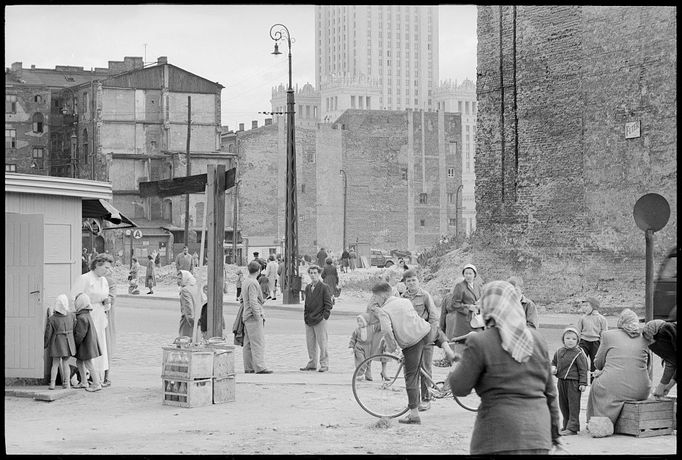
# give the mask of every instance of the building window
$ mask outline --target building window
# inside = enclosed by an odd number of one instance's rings
[[[40,95],[35,95],[34,98],[34,102],[40,104],[43,102],[42,96]]]
[[[455,176],[455,168],[447,168],[447,177],[450,178],[454,178]]]
[[[43,148],[33,148],[32,151],[32,156],[34,165],[35,163],[35,168],[39,169],[43,169],[44,165],[43,158],[44,157],[43,152],[44,154]]]
[[[450,193],[447,194],[448,203],[451,204],[455,203],[455,194],[450,192]]]
[[[88,133],[87,129],[84,129],[83,132],[82,136],[83,144],[82,154],[83,162],[84,164],[88,164],[88,156],[89,150],[88,137]]]
[[[5,113],[16,113],[17,96],[15,95],[6,95],[6,108]]]
[[[6,148],[16,148],[17,144],[16,139],[16,129],[6,129],[5,131],[6,143]]]
[[[43,131],[43,126],[44,118],[42,114],[40,113],[35,113],[32,118],[32,126],[33,132],[38,133],[42,133]]]
[[[8,172],[16,172],[16,164],[6,164],[5,167],[6,168],[5,171]]]
[[[419,204],[427,204],[428,202],[427,193],[420,193],[419,196]]]
[[[407,168],[402,168],[401,171],[401,179],[403,180],[407,180],[408,178],[408,172]]]
[[[448,225],[454,227],[456,227],[456,219],[454,218],[449,218]]]
[[[420,225],[421,227],[425,227],[425,219],[420,219]]]
[[[305,193],[306,188],[305,184],[301,184],[301,193]]]
[[[306,161],[310,163],[315,163],[315,152],[313,151],[307,151],[305,154]]]

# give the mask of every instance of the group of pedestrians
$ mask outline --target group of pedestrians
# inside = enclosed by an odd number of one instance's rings
[[[51,366],[49,389],[55,389],[57,376],[60,374],[63,389],[80,388],[93,392],[111,385],[110,374],[111,359],[115,342],[115,326],[114,307],[116,295],[112,275],[113,258],[107,253],[95,254],[90,260],[89,265],[90,270],[80,275],[71,289],[70,298],[63,294],[57,297],[54,307],[49,310],[44,337],[44,347],[52,361]],[[76,375],[72,375],[70,363],[74,357],[76,361]],[[72,378],[79,383],[72,386]]]

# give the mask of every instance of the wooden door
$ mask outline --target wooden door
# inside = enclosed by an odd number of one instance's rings
[[[5,213],[5,377],[16,378],[44,378],[43,341],[45,321],[42,303],[43,295],[43,271],[44,265],[43,216],[11,213]]]

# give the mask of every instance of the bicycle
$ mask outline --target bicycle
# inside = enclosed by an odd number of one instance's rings
[[[403,375],[404,357],[391,354],[384,353],[371,356],[360,363],[356,368],[352,377],[352,387],[354,398],[363,410],[376,417],[383,418],[395,418],[404,414],[409,410],[407,406],[405,384]],[[476,412],[480,404],[480,399],[473,389],[469,395],[462,397],[454,396],[446,382],[442,381],[435,382],[426,372],[422,364],[420,367],[420,374],[433,398],[440,399],[451,396],[459,406],[469,411]],[[374,367],[374,363],[379,363],[382,370],[377,380],[361,380],[357,378],[365,374],[366,366]],[[452,339],[450,343],[460,342],[464,340],[465,336]]]

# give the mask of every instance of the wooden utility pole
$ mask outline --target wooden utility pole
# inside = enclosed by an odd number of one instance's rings
[[[208,246],[207,250],[208,260],[208,266],[207,281],[208,285],[207,330],[209,337],[222,337],[224,265],[225,212],[225,194],[226,188],[225,165],[207,165],[207,216]]]
[[[190,142],[191,132],[191,96],[188,96],[187,131],[187,142],[186,146],[187,166],[187,171],[186,175],[187,177],[191,176]],[[190,210],[189,200],[190,196],[188,192],[186,195],[185,207],[186,213],[185,212],[184,241],[185,245],[188,246],[189,240],[189,208]]]

